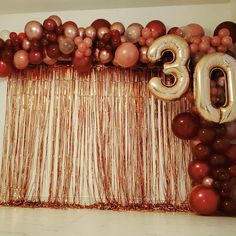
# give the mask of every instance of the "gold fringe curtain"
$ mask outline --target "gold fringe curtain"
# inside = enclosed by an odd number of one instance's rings
[[[185,98],[180,101],[167,103],[158,100],[151,96],[147,87],[148,80],[152,77],[154,72],[149,69],[127,70],[116,68],[94,68],[90,74],[82,75],[75,71],[70,67],[61,66],[54,68],[41,67],[13,74],[8,82],[5,129],[1,165],[0,188],[0,205],[58,207],[83,207],[117,209],[148,209],[181,210],[189,209],[186,200],[190,188],[190,184],[187,173],[187,165],[191,157],[190,144],[175,138],[171,131],[171,120],[178,113],[189,109],[189,105]]]

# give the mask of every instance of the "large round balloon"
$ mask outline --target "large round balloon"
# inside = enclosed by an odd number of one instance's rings
[[[35,40],[37,40],[42,38],[43,32],[43,28],[41,24],[37,21],[31,21],[27,23],[24,30],[29,40],[37,39]]]
[[[139,52],[136,46],[133,44],[129,42],[127,42],[122,44],[116,49],[115,56],[115,63],[116,63],[121,66],[126,68],[134,66],[137,62],[139,58]]]

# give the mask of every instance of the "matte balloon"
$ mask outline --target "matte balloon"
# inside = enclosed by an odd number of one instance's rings
[[[134,66],[137,62],[139,58],[139,52],[136,46],[133,44],[129,42],[127,42],[122,44],[116,49],[115,54],[115,63],[117,63],[121,66],[124,67],[130,67]]]
[[[87,72],[91,70],[92,66],[92,61],[91,57],[86,57],[80,58],[74,57],[72,61],[73,66],[74,64],[75,69],[78,69],[78,71],[83,72]]]
[[[36,39],[36,40],[41,39],[41,38],[43,34],[43,28],[41,24],[37,21],[31,21],[27,23],[25,27],[24,31],[29,40]]]
[[[67,55],[73,52],[75,47],[74,41],[70,38],[62,38],[59,42],[59,48],[62,53]]]
[[[15,53],[13,61],[16,68],[19,69],[24,69],[28,66],[29,62],[29,57],[28,53],[24,50],[20,50]]]
[[[5,62],[1,60],[0,61],[0,77],[5,77],[9,75],[10,75],[11,71],[12,71],[12,67],[10,63]]]

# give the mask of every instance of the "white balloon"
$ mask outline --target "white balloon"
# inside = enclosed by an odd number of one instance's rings
[[[9,40],[10,32],[7,30],[3,30],[1,31],[0,32],[0,38],[4,40],[5,42],[8,38]]]

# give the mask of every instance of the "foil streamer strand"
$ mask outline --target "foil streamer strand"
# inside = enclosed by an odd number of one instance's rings
[[[109,68],[95,67],[90,74],[80,74],[72,68],[64,66],[49,68],[45,67],[30,69],[12,75],[8,82],[6,116],[0,180],[0,205],[31,207],[62,207],[83,208],[152,210],[156,209],[168,211],[188,210],[187,195],[190,189],[190,183],[187,173],[187,164],[191,157],[190,144],[175,138],[171,131],[171,121],[177,113],[190,109],[188,102],[184,98],[179,101],[167,103],[153,98],[147,88],[148,80],[157,72],[149,69],[126,70],[117,68]]]

